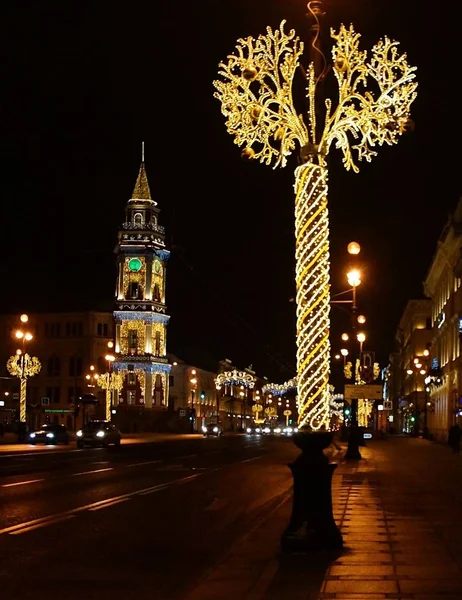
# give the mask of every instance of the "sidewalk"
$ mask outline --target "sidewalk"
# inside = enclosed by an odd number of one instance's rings
[[[460,516],[462,493],[462,456],[450,454],[447,448],[425,440],[391,439],[373,442],[360,450],[364,460],[340,463],[334,475],[332,488],[335,518],[342,531],[344,548],[340,556],[332,557],[325,555],[281,555],[279,546],[280,536],[288,522],[291,508],[291,499],[284,498],[265,524],[256,524],[255,528],[231,550],[224,560],[185,600],[322,600],[462,600],[462,526]]]

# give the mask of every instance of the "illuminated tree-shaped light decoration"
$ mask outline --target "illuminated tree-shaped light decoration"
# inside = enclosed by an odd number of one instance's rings
[[[7,369],[10,374],[20,379],[20,422],[26,422],[26,399],[27,379],[39,373],[41,368],[41,364],[38,358],[27,353],[20,353],[18,350],[18,353],[10,357],[7,361]]]
[[[97,381],[98,386],[106,391],[106,420],[109,421],[111,420],[111,402],[113,395],[114,391],[120,391],[123,387],[124,380],[125,376],[125,372],[117,372],[113,371],[111,372],[107,372],[101,375],[100,376]]]
[[[296,111],[293,100],[292,85],[304,47],[292,29],[286,34],[283,21],[277,31],[267,27],[267,34],[238,40],[235,53],[219,65],[219,79],[214,82],[216,98],[220,101],[228,132],[234,136],[236,144],[244,147],[242,155],[269,165],[285,167],[288,157],[299,144],[301,164],[295,171],[296,298],[297,306],[297,359],[299,407],[299,426],[307,425],[316,430],[329,421],[329,317],[330,303],[328,213],[327,203],[328,177],[326,157],[332,144],[342,151],[345,169],[359,170],[354,158],[370,161],[375,154],[374,147],[397,142],[401,134],[409,128],[410,106],[416,96],[415,67],[409,66],[405,55],[398,52],[398,43],[385,37],[373,47],[369,59],[366,51],[359,51],[359,35],[350,27],[340,26],[338,33],[331,29],[333,68],[339,87],[338,102],[335,110],[330,99],[325,99],[325,116],[322,132],[317,135],[316,112],[316,77],[313,63],[306,69],[308,110],[305,117]]]

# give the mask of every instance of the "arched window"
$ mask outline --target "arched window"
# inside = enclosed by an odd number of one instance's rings
[[[143,224],[144,220],[142,213],[135,213],[134,218],[134,222],[136,225],[140,225]]]
[[[156,356],[160,356],[161,354],[161,336],[159,331],[156,331],[155,336],[155,354]]]
[[[162,378],[160,374],[157,374],[155,379],[153,399],[153,404],[156,405],[164,405],[165,403],[163,388],[162,382]]]
[[[155,283],[154,286],[154,301],[157,302],[161,302],[161,300],[160,287],[158,283]]]
[[[128,299],[134,299],[139,300],[143,299],[143,291],[142,287],[139,283],[135,282],[130,282],[128,288]]]

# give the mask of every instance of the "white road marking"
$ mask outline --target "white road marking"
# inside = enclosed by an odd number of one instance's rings
[[[127,465],[127,468],[133,467],[146,465],[150,464],[154,464],[164,462],[161,460],[151,460],[153,461],[148,461],[137,463]]]
[[[84,472],[75,473],[70,475],[71,476],[79,476],[88,474],[97,473],[113,470],[115,470],[112,468],[104,468],[102,469],[92,470]]]
[[[30,484],[38,482],[44,481],[44,479],[34,479],[36,480],[31,480],[13,483],[8,484],[4,484],[0,487],[3,487],[4,488],[17,486]]]
[[[117,503],[123,499],[131,498],[140,495],[145,495],[170,487],[177,485],[181,485],[202,475],[199,473],[197,474],[163,484],[139,490],[99,501],[56,514],[11,526],[0,530],[0,534],[14,534],[25,529],[29,531],[38,527],[35,526],[43,526],[64,520],[68,517],[74,516],[78,513],[91,510],[96,507],[110,504],[111,505]]]
[[[99,506],[92,508],[88,509],[91,511],[97,511],[124,502],[130,499],[131,498],[121,498],[112,502],[109,502]]]
[[[172,457],[176,460],[180,460],[185,459],[192,458],[197,456],[197,454],[189,454],[191,455],[187,455],[178,457]]]
[[[243,463],[254,461],[262,457],[264,455],[261,455],[259,456],[247,459],[240,461]]]
[[[70,519],[75,518],[75,515],[67,515],[62,517],[33,525],[25,528],[10,532],[10,535],[18,535],[32,531],[46,526],[62,522]]]

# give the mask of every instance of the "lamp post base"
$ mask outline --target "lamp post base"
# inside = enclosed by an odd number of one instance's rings
[[[301,552],[306,553],[330,550],[340,550],[343,546],[343,539],[333,517],[331,485],[333,473],[338,465],[330,464],[328,458],[323,454],[323,450],[332,442],[332,433],[299,433],[294,435],[294,442],[302,450],[302,454],[289,466],[293,476],[293,503],[290,521],[281,538],[281,548],[283,552]]]

